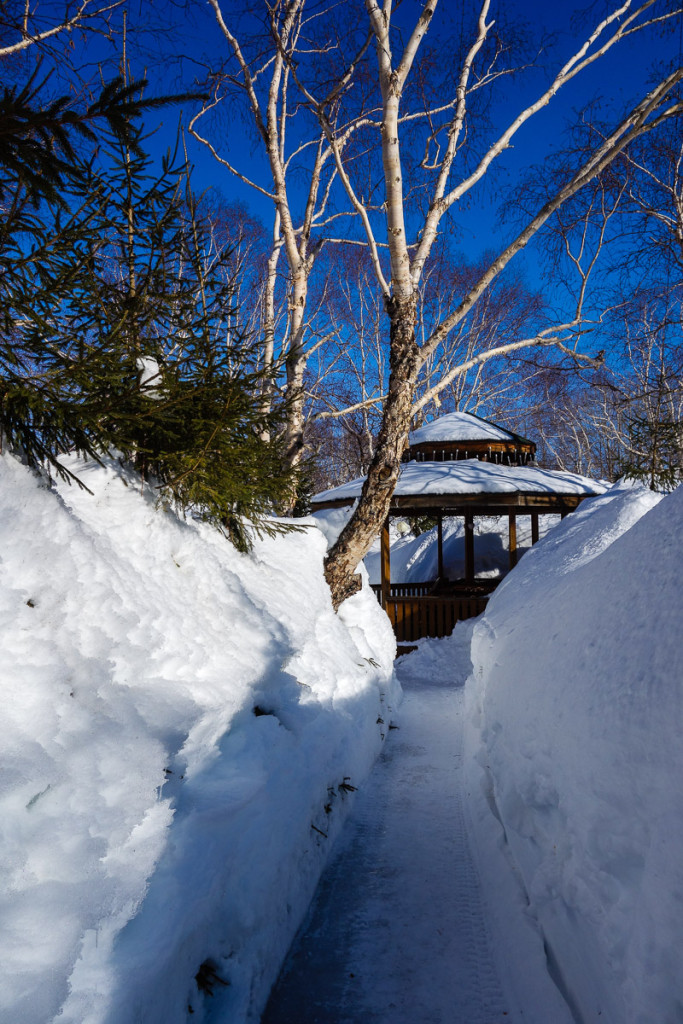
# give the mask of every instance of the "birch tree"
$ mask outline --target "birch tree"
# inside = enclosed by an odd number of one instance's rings
[[[626,154],[619,167],[620,176],[629,201],[625,210],[625,217],[635,222],[630,229],[638,234],[641,242],[635,249],[634,262],[656,272],[659,279],[672,277],[679,280],[683,266],[683,121],[673,121],[668,131],[657,138],[654,145],[636,147]]]
[[[303,109],[294,81],[293,68],[308,46],[308,31],[320,12],[307,13],[305,0],[291,0],[264,4],[270,38],[244,41],[232,27],[231,7],[220,0],[208,0],[232,59],[230,72],[214,74],[215,83],[212,97],[190,123],[192,136],[207,146],[220,165],[273,204],[272,243],[263,298],[263,345],[266,364],[273,362],[276,345],[276,292],[279,263],[284,259],[287,265],[287,319],[282,348],[286,373],[286,388],[289,411],[287,431],[290,462],[297,463],[303,446],[304,414],[304,373],[311,347],[306,344],[308,285],[320,247],[327,238],[320,233],[344,213],[330,209],[330,197],[336,174],[332,153],[316,120],[300,116]],[[221,143],[214,143],[205,132],[204,121],[236,93],[244,102],[259,147],[267,162],[269,179],[265,185],[243,172]],[[323,95],[328,108],[353,79],[356,66],[368,48],[369,37],[340,70],[339,59],[331,87]],[[329,46],[325,61],[340,57],[341,47]],[[313,340],[313,349],[321,342]]]
[[[385,312],[381,292],[372,286],[373,271],[365,250],[350,246],[344,254],[344,273],[330,284],[326,320],[333,329],[328,340],[309,363],[306,392],[310,405],[307,418],[306,443],[318,454],[320,437],[327,442],[326,466],[333,468],[332,439],[339,438],[341,463],[349,471],[339,479],[336,471],[321,476],[321,490],[355,476],[364,476],[375,448],[388,374],[385,339]],[[503,355],[486,362],[477,362],[477,357],[524,335],[530,328],[541,329],[547,314],[541,295],[526,287],[522,279],[509,274],[504,280],[497,280],[467,316],[423,362],[413,400],[413,428],[421,426],[427,416],[454,409],[512,420],[519,416],[518,395],[529,373],[536,372]],[[485,265],[483,260],[471,265],[450,245],[440,245],[420,283],[416,316],[416,334],[422,345],[465,290],[476,282]],[[340,441],[347,432],[352,446]],[[355,461],[348,456],[355,451]]]
[[[490,0],[482,2],[476,29],[457,76],[453,96],[438,110],[417,111],[431,127],[439,114],[444,120],[429,132],[425,164],[429,202],[411,246],[408,236],[402,165],[401,136],[410,113],[403,115],[402,103],[418,53],[433,23],[439,0],[426,0],[403,48],[392,28],[393,4],[389,1],[364,0],[375,43],[381,110],[378,128],[382,155],[387,262],[383,261],[374,227],[345,167],[342,152],[324,104],[302,84],[302,90],[317,114],[335,158],[337,172],[364,226],[389,324],[391,373],[377,445],[357,507],[327,559],[326,574],[336,606],[361,585],[354,571],[385,520],[398,476],[412,413],[413,399],[421,367],[443,338],[458,326],[510,262],[563,205],[604,170],[630,144],[679,114],[683,110],[676,91],[683,73],[680,67],[661,78],[613,127],[503,249],[421,345],[415,332],[418,289],[443,219],[488,172],[513,141],[522,127],[548,105],[566,85],[633,33],[645,31],[681,13],[649,1],[641,4],[621,3],[597,23],[533,101],[525,105],[484,151],[475,166],[462,172],[457,159],[467,125],[469,96],[492,71],[485,66],[477,71],[478,60],[493,29]],[[508,353],[532,346],[554,345],[564,347],[578,323],[573,321],[504,346]],[[494,350],[474,358],[480,362],[493,357]]]
[[[619,359],[586,378],[570,379],[550,368],[537,376],[533,386],[537,393],[535,405],[530,404],[529,417],[548,462],[558,468],[612,480],[624,475],[639,477],[655,490],[670,490],[683,480],[683,348],[680,343],[681,287],[667,296],[639,293],[621,308],[611,328],[618,337],[620,348]]]
[[[570,85],[637,34],[667,31],[681,12],[667,0],[615,0],[577,42],[572,53],[551,67],[543,54],[532,60],[512,56],[491,0],[480,0],[473,23],[465,25],[457,47],[444,28],[448,12],[440,0],[394,5],[393,0],[307,4],[306,0],[263,0],[264,31],[259,30],[257,13],[238,25],[233,6],[209,0],[231,61],[214,71],[214,96],[193,121],[192,130],[226,168],[274,205],[270,280],[272,297],[280,261],[285,261],[289,295],[286,335],[287,384],[294,411],[289,431],[292,456],[302,449],[306,360],[323,337],[308,341],[310,280],[323,248],[342,243],[365,246],[375,293],[383,307],[390,373],[382,404],[382,418],[360,503],[327,558],[326,573],[336,607],[360,585],[355,570],[386,518],[412,416],[465,374],[503,356],[511,358],[531,348],[550,348],[576,356],[584,322],[583,303],[558,320],[472,353],[421,388],[420,380],[448,339],[458,332],[518,255],[565,204],[605,170],[617,156],[682,112],[677,92],[683,69],[671,70],[643,92],[568,171],[551,194],[530,212],[511,238],[441,312],[426,336],[418,334],[419,313],[440,233],[467,200],[495,172],[509,150]],[[215,119],[220,107],[240,95],[268,170],[262,180],[226,150]],[[503,83],[508,110],[522,64],[539,65],[543,57],[545,78],[534,95],[522,89],[517,110],[505,121],[487,113]],[[264,319],[264,345],[269,352],[273,342],[268,312]]]
[[[62,42],[76,32],[96,31],[101,33],[108,30],[109,15],[124,4],[122,0],[100,3],[95,0],[82,0],[76,3],[56,3],[51,0],[32,4],[27,0],[21,3],[3,3],[0,13],[0,61],[17,57],[34,48],[45,48]]]

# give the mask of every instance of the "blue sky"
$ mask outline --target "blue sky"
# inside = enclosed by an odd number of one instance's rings
[[[676,57],[678,39],[666,43],[650,34],[621,44],[618,50],[569,85],[546,111],[539,113],[519,134],[514,145],[499,163],[502,176],[514,179],[522,169],[540,160],[548,148],[562,141],[557,128],[573,120],[573,112],[598,94],[620,110],[646,86],[648,70],[657,57],[666,52]],[[176,89],[178,83],[174,73],[176,66],[169,57],[181,39],[190,59],[185,66],[187,72],[201,73],[201,64],[205,59],[220,61],[228,52],[206,3],[192,3],[190,19],[174,4],[163,1],[154,5],[154,18],[175,26],[176,39],[157,37],[153,45],[164,66],[149,65],[149,75],[154,92]],[[492,4],[491,17],[500,20],[501,16],[526,20],[534,32],[545,31],[558,34],[556,44],[551,51],[551,66],[557,67],[560,59],[572,52],[577,35],[570,27],[574,4],[551,5],[541,0],[518,0],[514,3]],[[257,213],[261,204],[251,191],[220,169],[203,149],[191,142],[191,153],[199,189],[218,183],[226,195],[242,199]],[[495,197],[486,196],[471,214],[461,219],[473,249],[483,246],[490,232],[496,233],[498,218],[495,209]],[[531,72],[523,78],[514,80],[497,113],[496,126],[525,105],[543,84],[541,73]],[[239,119],[234,120],[231,127],[230,154],[266,185],[269,181],[265,164],[250,153],[250,145]],[[401,20],[410,25],[422,4],[409,0],[400,8]],[[164,115],[164,141],[175,134],[176,114],[174,109]],[[442,9],[451,16],[461,6],[442,0]],[[226,17],[236,5],[232,0],[225,0]],[[146,58],[136,55],[137,71]],[[360,17],[364,17],[361,0],[356,0]],[[139,9],[142,20],[147,17],[144,6]],[[466,9],[473,10],[474,4],[466,3]],[[135,24],[134,12],[130,20]]]
[[[500,215],[503,207],[513,196],[516,183],[540,166],[549,153],[566,143],[565,129],[575,120],[577,110],[599,95],[607,112],[621,112],[645,91],[652,66],[660,58],[675,60],[680,55],[680,39],[643,34],[623,44],[564,89],[548,108],[534,117],[516,136],[513,146],[496,163],[496,172],[471,194],[467,205],[457,210],[457,245],[467,260],[476,260],[487,250],[498,249],[513,235],[514,225]],[[151,6],[143,3],[131,10],[131,25],[149,24],[151,30],[139,41],[132,32],[131,49],[134,71],[139,74],[146,65],[153,93],[176,91],[180,85],[179,66],[173,58],[180,48],[184,53],[185,84],[208,64],[218,65],[228,51],[207,2],[191,2],[186,8],[169,0],[163,0]],[[551,5],[541,0],[493,1],[490,16],[497,21],[526,22],[530,36],[537,40],[544,34],[551,36],[546,66],[555,70],[576,49],[576,41],[601,8],[597,3],[580,30],[572,22],[576,5],[565,3]],[[189,139],[189,153],[194,166],[194,187],[199,191],[217,185],[227,200],[239,200],[271,230],[272,206],[216,164],[206,150]],[[223,134],[214,132],[211,140],[222,145],[227,140],[230,159],[267,188],[270,184],[266,159],[254,148],[242,119],[236,114],[225,120]],[[511,81],[498,100],[488,134],[491,138],[540,92],[546,79],[544,71],[533,70]],[[479,8],[472,2],[459,3],[443,1],[427,38],[433,44],[445,30],[443,20],[456,25]],[[515,266],[523,270],[531,286],[538,285],[544,251],[532,247],[515,260]],[[175,141],[179,110],[173,107],[165,112],[152,146],[160,150]],[[404,0],[396,17],[409,29],[422,7],[418,0]],[[233,0],[223,0],[226,19],[241,5]],[[366,18],[362,0],[355,0],[359,18]],[[196,107],[192,103],[183,114],[185,122]]]

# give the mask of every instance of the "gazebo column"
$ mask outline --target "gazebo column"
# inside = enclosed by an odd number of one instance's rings
[[[517,536],[516,515],[514,512],[510,512],[508,517],[509,519],[509,560],[510,570],[516,566],[518,558],[517,545]]]
[[[474,515],[470,512],[466,512],[464,517],[465,523],[465,579],[467,583],[473,583],[475,578],[474,565]]]
[[[539,513],[533,512],[531,515],[531,537],[532,545],[536,544],[539,539]]]
[[[382,607],[387,611],[390,594],[390,546],[389,517],[387,517],[383,525],[381,533],[381,587]]]
[[[443,516],[438,516],[437,527],[438,563],[437,574],[439,579],[443,579],[445,574],[444,573],[443,548]]]

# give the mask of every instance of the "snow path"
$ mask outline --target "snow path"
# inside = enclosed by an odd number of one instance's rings
[[[306,927],[294,945],[262,1019],[262,1024],[487,1024],[521,1018],[505,1000],[492,957],[478,875],[467,840],[461,781],[463,688],[423,685],[411,688],[404,682],[405,698],[395,719],[401,728],[389,732],[384,750],[358,800],[346,831],[321,882]]]

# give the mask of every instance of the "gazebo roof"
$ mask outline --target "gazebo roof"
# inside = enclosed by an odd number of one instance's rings
[[[414,445],[426,443],[433,443],[467,441],[493,441],[524,442],[528,440],[519,435],[482,418],[466,412],[453,412],[441,416],[417,429],[409,434],[409,445]]]
[[[392,509],[415,507],[451,507],[462,504],[539,506],[552,503],[553,499],[567,499],[573,504],[585,497],[601,493],[606,489],[601,483],[576,474],[542,469],[530,466],[509,466],[471,459],[454,462],[410,462],[403,465],[392,500]],[[360,496],[364,478],[359,478],[315,495],[312,499],[313,507],[328,507],[350,504]]]

